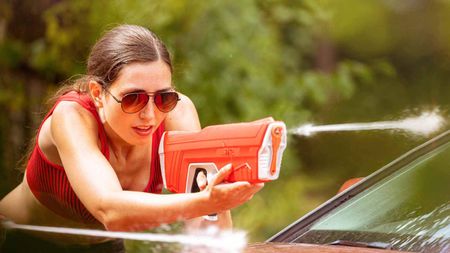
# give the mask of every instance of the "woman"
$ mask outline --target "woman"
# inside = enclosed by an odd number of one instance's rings
[[[198,193],[161,195],[162,183],[157,152],[160,137],[164,130],[199,130],[200,126],[195,107],[187,97],[175,91],[171,84],[172,67],[169,54],[163,43],[151,32],[143,27],[128,25],[121,25],[107,32],[93,47],[87,63],[87,75],[59,91],[53,106],[44,119],[38,131],[35,146],[30,156],[23,182],[0,201],[0,214],[17,223],[80,228],[102,228],[108,230],[133,231],[147,229],[166,223],[190,219],[217,212],[219,219],[215,224],[223,228],[231,228],[229,210],[248,201],[264,185],[244,182],[220,184],[231,171],[231,166],[225,166],[207,186],[203,176],[198,179],[204,190]],[[97,252],[104,247],[118,251],[124,250],[121,242],[103,242],[104,239],[45,234],[40,233],[27,238],[35,244],[36,236],[66,244],[84,246],[70,246],[78,252],[82,249],[95,248]],[[44,247],[63,247],[65,251],[69,247],[53,244]],[[7,235],[5,245],[11,245],[10,240]],[[210,221],[199,221],[204,224]]]

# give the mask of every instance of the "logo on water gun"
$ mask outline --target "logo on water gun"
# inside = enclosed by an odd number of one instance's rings
[[[159,153],[163,180],[165,188],[174,193],[195,192],[199,190],[196,181],[197,174],[203,171],[207,176],[208,180],[214,175],[225,165],[231,163],[233,166],[233,170],[226,182],[247,181],[252,183],[265,182],[277,179],[279,175],[282,157],[287,143],[286,125],[280,121],[274,121],[271,117],[257,121],[209,126],[199,131],[167,131],[163,134],[159,148]]]

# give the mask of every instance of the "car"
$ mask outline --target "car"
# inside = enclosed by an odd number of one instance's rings
[[[450,130],[446,130],[436,137],[417,147],[380,169],[347,188],[314,210],[302,217],[279,232],[263,243],[250,244],[244,251],[248,253],[255,252],[383,252],[425,252],[435,253],[450,252]]]

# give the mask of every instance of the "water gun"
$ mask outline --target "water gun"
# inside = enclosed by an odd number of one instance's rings
[[[274,121],[271,117],[260,120],[251,122],[226,124],[209,126],[199,131],[167,131],[163,134],[158,151],[160,158],[162,176],[165,188],[174,193],[186,193],[200,191],[195,179],[200,171],[206,174],[208,181],[225,165],[231,163],[234,171],[224,180],[228,182],[245,181],[253,183],[273,181],[279,177],[282,155],[286,147],[287,141],[286,125],[280,121]]]

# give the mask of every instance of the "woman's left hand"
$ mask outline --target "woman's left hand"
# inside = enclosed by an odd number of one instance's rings
[[[217,221],[209,221],[204,219],[203,217],[199,217],[188,221],[187,223],[188,227],[187,229],[193,231],[212,225],[219,227],[221,229],[229,230],[232,229],[232,221],[231,214],[230,210],[226,210],[228,211],[221,212],[217,214]],[[198,173],[196,180],[198,186],[200,190],[201,191],[205,190],[208,184],[208,182],[206,174],[202,171],[203,172]]]

